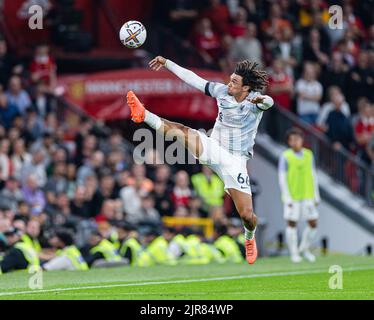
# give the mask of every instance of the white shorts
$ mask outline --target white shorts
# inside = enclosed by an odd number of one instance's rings
[[[286,220],[298,222],[300,218],[303,218],[308,221],[311,220],[316,220],[319,218],[319,214],[317,210],[313,200],[305,200],[301,201],[296,201],[292,202],[292,206],[290,207],[286,204],[284,204],[284,219]]]
[[[204,133],[197,131],[200,137],[203,146],[203,150],[199,158],[195,157],[203,164],[211,168],[220,178],[223,182],[225,191],[228,192],[227,189],[232,188],[251,195],[250,181],[247,169],[247,160],[246,158],[234,155],[219,145],[219,143],[214,139],[205,135]]]

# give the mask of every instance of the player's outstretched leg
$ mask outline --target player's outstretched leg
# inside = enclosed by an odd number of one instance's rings
[[[177,138],[194,156],[199,157],[202,152],[203,148],[199,135],[196,130],[190,128],[179,123],[169,121],[165,119],[159,117],[146,109],[136,96],[134,92],[130,91],[127,94],[127,102],[130,108],[131,112],[131,118],[134,122],[139,123],[144,122],[157,131],[166,134],[171,134]]]
[[[245,239],[246,259],[249,264],[253,264],[257,258],[257,247],[256,243],[255,234],[257,222],[257,218],[253,211],[252,198],[250,194],[231,188],[228,189],[238,212],[242,220],[245,230]]]

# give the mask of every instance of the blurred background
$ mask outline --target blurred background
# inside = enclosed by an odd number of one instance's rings
[[[372,255],[374,236],[374,1],[272,0],[139,0],[135,1],[119,0],[0,0],[0,235],[13,225],[26,234],[31,220],[36,222],[40,229],[35,236],[44,248],[50,248],[49,238],[58,227],[74,232],[76,245],[81,248],[88,244],[91,234],[98,231],[104,238],[116,239],[121,224],[131,225],[132,234],[146,249],[149,233],[169,237],[164,233],[200,234],[200,241],[210,242],[227,233],[242,250],[241,229],[232,201],[223,191],[223,186],[210,170],[199,165],[135,164],[133,157],[135,125],[130,121],[124,98],[126,92],[131,89],[139,95],[150,110],[164,117],[197,128],[212,129],[217,112],[214,100],[185,85],[167,71],[153,72],[146,67],[152,57],[162,55],[212,81],[226,81],[237,61],[244,59],[256,60],[269,74],[269,84],[266,93],[274,98],[276,106],[265,114],[256,140],[255,157],[249,164],[256,213],[260,217],[258,235],[260,255],[285,255],[283,214],[276,167],[280,153],[285,149],[284,134],[292,125],[301,128],[305,134],[306,146],[312,149],[316,158],[322,197],[316,251],[323,255],[332,252]],[[140,49],[126,49],[119,41],[118,34],[122,24],[129,20],[140,20],[147,28],[147,40]],[[28,7],[38,3],[43,9],[43,29],[30,30]],[[330,29],[330,5],[339,5],[343,9],[342,29]],[[155,148],[147,150],[147,159],[158,160],[164,153]],[[312,92],[314,96],[306,98],[303,92]]]

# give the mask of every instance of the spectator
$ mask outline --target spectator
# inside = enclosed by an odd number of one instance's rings
[[[1,188],[3,187],[5,182],[9,177],[11,173],[11,162],[8,155],[9,153],[9,147],[10,147],[8,139],[4,139],[0,140],[0,184]]]
[[[168,192],[166,183],[160,182],[155,182],[154,187],[154,189],[152,193],[155,203],[155,208],[159,213],[162,216],[171,216],[173,213],[173,203],[169,192]]]
[[[294,70],[299,64],[301,60],[302,50],[300,41],[298,36],[294,37],[293,30],[290,28],[284,28],[278,32],[274,33],[274,40],[269,43],[269,48],[271,55],[271,62],[277,59],[281,59],[285,66],[285,70],[290,77],[294,78]]]
[[[374,50],[374,24],[373,24],[369,27],[368,32],[368,36],[363,48],[368,51],[371,52],[373,52]]]
[[[114,199],[118,198],[118,193],[116,188],[115,187],[115,181],[113,175],[112,175],[108,172],[105,173],[100,176],[99,186],[95,191],[90,202],[90,206],[92,211],[94,214],[98,214],[100,209],[105,201],[109,199],[115,200]]]
[[[365,28],[360,18],[354,13],[353,6],[349,1],[346,1],[343,8],[343,21],[344,27],[343,29],[352,31],[356,37],[363,39],[366,37],[366,33]]]
[[[197,22],[194,36],[193,37],[192,42],[204,60],[208,64],[212,64],[215,62],[217,62],[221,53],[220,45],[220,41],[219,37],[212,28],[211,21],[207,18],[203,18]]]
[[[368,96],[369,100],[374,100],[374,90],[370,90],[374,84],[374,76],[373,69],[369,67],[369,55],[367,51],[362,51],[359,55],[357,65],[350,70],[348,78],[349,96],[348,96],[351,107],[356,106],[357,99],[362,96]],[[352,113],[356,113],[358,111],[353,108]]]
[[[148,193],[152,191],[153,189],[153,182],[149,179],[146,176],[146,169],[144,164],[134,164],[131,171],[132,172],[132,176],[128,179],[127,183],[129,186],[137,184],[139,186],[143,193]]]
[[[101,208],[98,215],[94,216],[97,223],[99,223],[106,222],[110,224],[114,224],[117,221],[122,220],[123,216],[122,215],[122,210],[118,212],[116,205],[116,201],[115,201],[111,199],[105,199],[102,203]]]
[[[220,2],[222,1],[218,0],[209,0],[209,5],[202,13],[202,17],[210,20],[214,31],[219,34],[224,34],[228,32],[230,15],[227,5]]]
[[[104,162],[104,156],[103,152],[99,151],[94,151],[96,152],[93,152],[89,160],[82,166],[78,169],[77,176],[77,184],[82,185],[86,178],[87,177],[93,175],[97,175],[100,168],[103,166]]]
[[[330,112],[334,110],[336,105],[340,105],[340,109],[343,114],[348,118],[350,117],[350,108],[348,104],[345,100],[345,98],[342,92],[339,87],[335,86],[333,86],[328,89],[329,97],[329,101],[322,105],[317,121],[317,125],[325,131],[326,129],[326,121],[328,116]]]
[[[49,178],[48,179],[45,188],[46,193],[48,201],[50,202],[54,202],[54,200],[55,196],[59,193],[66,193],[68,190],[68,182],[65,175],[66,173],[66,163],[64,162],[57,162],[54,166],[53,171],[53,175]]]
[[[30,207],[31,210],[35,209],[36,210],[41,210],[39,211],[34,211],[37,212],[41,212],[42,209],[43,211],[46,204],[46,201],[45,196],[42,190],[40,189],[37,175],[33,174],[29,174],[26,178],[26,183],[23,185],[22,190],[23,197],[25,201]]]
[[[374,136],[373,134],[367,146],[367,150],[366,150],[369,157],[371,161],[371,167],[373,167],[374,165]]]
[[[165,164],[161,164],[156,167],[155,176],[155,182],[166,184],[166,189],[170,191],[171,191],[172,187],[171,175],[171,171],[169,165]]]
[[[189,215],[192,217],[197,217],[195,218],[204,217],[208,217],[208,211],[205,211],[202,209],[203,203],[202,199],[197,195],[193,193],[190,198],[188,204]]]
[[[308,38],[304,40],[303,49],[303,59],[313,62],[318,63],[321,65],[326,65],[329,63],[329,59],[328,52],[329,48],[322,46],[321,37],[320,38],[320,33],[317,28],[313,28],[311,29],[310,29]]]
[[[75,189],[74,197],[70,204],[70,209],[73,216],[84,218],[89,218],[93,217],[93,216],[88,203],[86,199],[86,188],[83,186],[77,186],[76,191]]]
[[[322,97],[323,89],[321,84],[315,79],[317,78],[315,65],[311,63],[304,63],[304,70],[302,78],[298,80],[295,85],[295,90],[297,98],[297,113],[302,120],[309,124],[315,124],[319,112],[320,107],[319,103]]]
[[[9,101],[6,94],[2,93],[0,88],[0,125],[7,129],[11,128],[13,122],[17,115],[19,115],[18,109],[16,105],[9,102]]]
[[[175,185],[174,187],[171,195],[174,206],[174,208],[176,208],[180,206],[187,206],[188,204],[189,199],[191,195],[191,190],[189,187],[189,177],[186,171],[181,170],[176,173],[175,178]]]
[[[32,105],[32,102],[29,95],[26,90],[22,89],[21,77],[17,76],[12,76],[9,81],[9,88],[6,94],[9,103],[16,106],[18,108],[18,112],[23,116],[26,114],[26,110]]]
[[[41,44],[36,47],[35,54],[31,62],[29,70],[31,75],[31,79],[33,83],[42,82],[47,85],[49,90],[53,89],[56,85],[57,76],[56,75],[56,65],[51,56],[49,50],[49,46],[45,44]]]
[[[56,110],[57,106],[56,108],[55,102],[51,96],[52,95],[48,95],[48,89],[47,85],[43,82],[39,81],[36,85],[35,87],[35,91],[34,96],[32,99],[33,108],[35,109],[37,113],[40,117],[45,118],[47,114],[51,114],[55,114],[50,112]]]
[[[233,42],[230,50],[229,55],[234,62],[241,61],[247,59],[257,62],[261,66],[263,66],[263,56],[261,43],[259,41],[256,37],[257,33],[257,26],[253,23],[249,23],[246,32],[244,36],[237,37]]]
[[[30,107],[26,110],[25,117],[25,137],[26,141],[30,142],[34,142],[40,138],[45,133],[45,129],[43,120],[37,113],[34,109]]]
[[[96,136],[92,134],[89,134],[80,136],[80,132],[76,138],[76,150],[75,161],[76,165],[80,167],[81,166],[92,157],[94,152],[97,151],[97,147],[98,141]],[[101,157],[102,156],[100,156],[96,154],[96,160],[99,161]],[[84,124],[83,127],[84,127],[88,124]],[[81,131],[86,130],[86,129],[81,129],[83,130]],[[91,130],[89,129],[87,127],[87,130]]]
[[[241,7],[240,6],[237,10],[234,21],[233,22],[230,26],[229,29],[229,34],[234,38],[242,36],[244,36],[247,31],[248,25],[247,17],[247,13],[245,9]]]
[[[141,203],[141,208],[137,216],[137,223],[145,223],[158,224],[161,222],[159,213],[155,207],[155,202],[153,196],[149,194],[142,196]]]
[[[357,142],[359,148],[358,152],[362,160],[369,164],[371,162],[368,154],[367,153],[367,148],[370,141],[374,133],[374,119],[372,110],[374,107],[370,105],[369,101],[363,97],[358,105],[359,110],[357,122],[354,125],[354,130],[355,138]]]
[[[74,229],[77,222],[71,214],[71,209],[69,200],[68,196],[64,193],[59,193],[56,195],[56,199],[54,203],[48,203],[45,210],[48,215],[50,219],[50,223],[51,227],[61,227],[70,228]]]
[[[285,70],[285,66],[283,60],[279,59],[275,59],[273,62],[272,67],[269,72],[269,78],[268,76],[269,83],[267,89],[269,94],[279,106],[288,110],[291,111],[291,102],[293,91],[293,82],[291,77],[287,74]]]
[[[5,87],[7,84],[9,77],[10,79],[13,63],[11,56],[8,52],[7,44],[5,40],[1,38],[0,39],[0,86]]]
[[[5,181],[5,185],[4,189],[2,189],[0,193],[0,197],[1,201],[5,200],[10,206],[12,211],[17,212],[18,207],[18,203],[22,201],[23,199],[23,195],[19,187],[19,183],[15,177],[10,176],[6,182]]]
[[[30,174],[34,174],[36,177],[37,182],[39,186],[40,187],[44,187],[47,181],[46,168],[44,161],[46,157],[46,151],[43,149],[33,149],[31,155],[31,161],[29,162],[25,162],[21,170],[21,174],[22,184],[25,184],[27,178]]]
[[[267,19],[262,21],[261,24],[261,30],[264,34],[266,39],[268,40],[273,38],[273,35],[277,32],[282,32],[284,28],[292,28],[292,26],[289,21],[288,21],[282,17],[282,13],[280,5],[275,2],[271,4],[268,14],[268,18]]]
[[[344,62],[342,53],[338,51],[334,51],[332,55],[331,59],[326,69],[322,74],[321,80],[322,84],[326,89],[332,86],[338,86],[344,93],[347,87],[348,71],[348,66]]]
[[[120,197],[122,201],[123,206],[123,210],[125,213],[125,220],[130,223],[137,220],[137,215],[141,208],[141,197],[148,193],[142,187],[142,180],[137,179],[134,184],[123,187],[120,191]]]
[[[350,120],[342,111],[343,102],[341,98],[337,97],[338,103],[334,103],[334,108],[328,115],[326,121],[326,134],[332,143],[334,149],[339,151],[343,147],[348,150],[352,148],[352,145],[354,141],[353,136],[353,131],[352,126]]]
[[[165,10],[167,10],[169,14],[168,19],[170,23],[170,27],[182,38],[186,38],[188,34],[191,29],[195,19],[198,15],[199,4],[192,0],[185,0],[181,1],[167,0],[165,4]]]
[[[242,0],[242,5],[245,10],[247,14],[247,20],[256,24],[257,28],[260,24],[261,18],[263,15],[263,13],[261,8],[262,7],[257,5],[255,0],[244,0],[243,2]]]

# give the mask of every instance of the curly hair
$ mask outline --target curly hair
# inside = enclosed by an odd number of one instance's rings
[[[246,85],[250,87],[250,90],[261,91],[268,83],[268,76],[266,71],[257,69],[259,65],[257,62],[246,60],[244,60],[237,63],[234,73],[242,77],[243,85]]]

